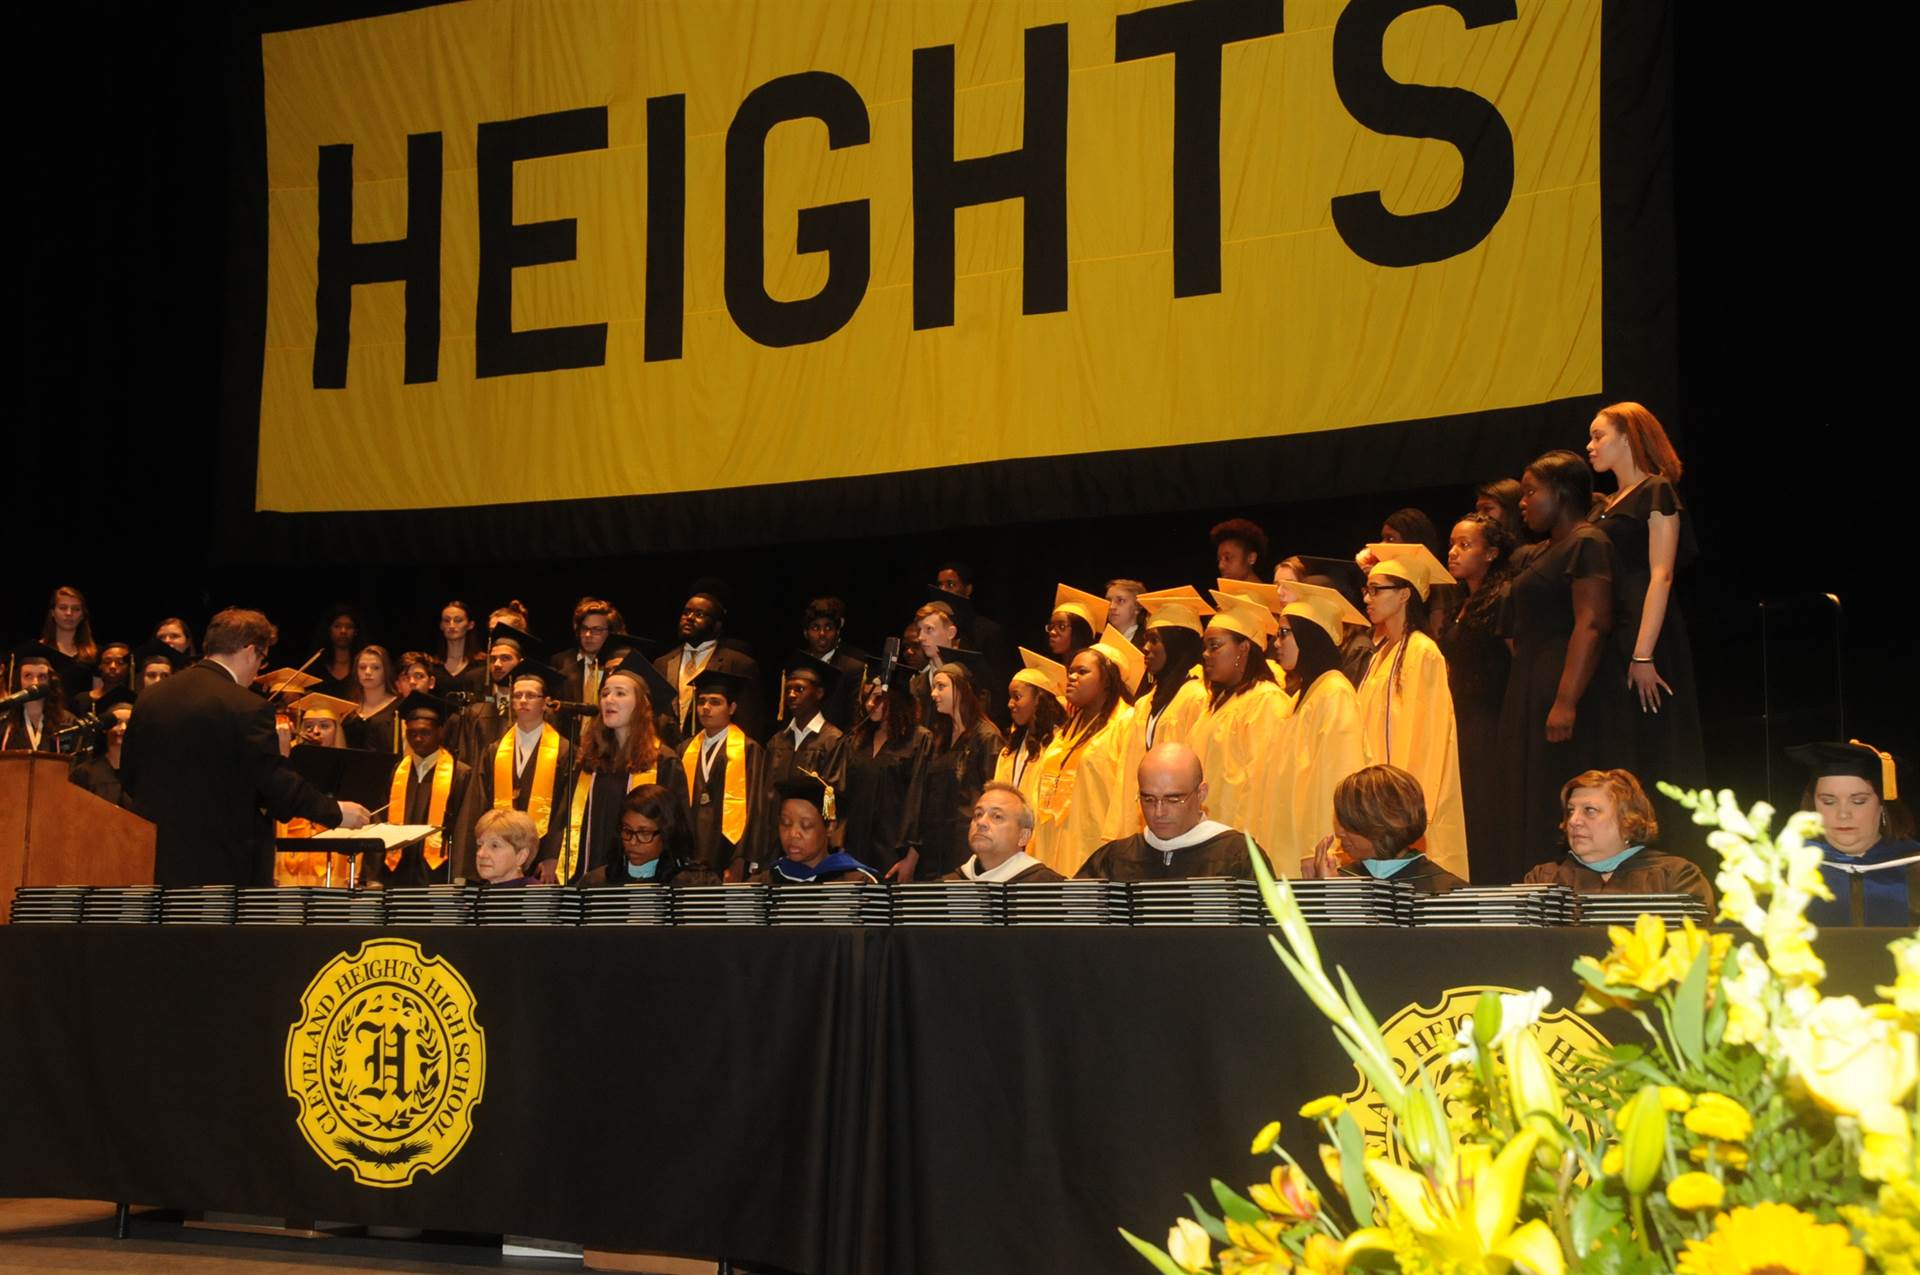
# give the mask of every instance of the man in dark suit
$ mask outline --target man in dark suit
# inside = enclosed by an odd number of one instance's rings
[[[690,738],[700,730],[694,714],[694,679],[705,670],[726,674],[738,680],[740,697],[732,724],[741,728],[751,740],[763,736],[768,725],[761,703],[759,666],[743,645],[725,638],[726,588],[717,581],[702,581],[697,583],[681,612],[677,625],[678,643],[652,663],[676,693],[679,702],[673,709],[683,737]]]
[[[561,697],[572,702],[597,703],[600,683],[604,671],[604,661],[610,653],[605,648],[610,636],[623,630],[626,625],[618,610],[605,600],[585,596],[575,605],[572,621],[577,647],[553,657],[552,664],[562,675]]]
[[[287,766],[282,756],[271,702],[249,690],[278,634],[266,617],[257,611],[227,609],[214,616],[204,636],[205,660],[147,688],[136,704],[122,749],[122,779],[137,812],[156,823],[155,881],[163,885],[264,884],[271,880],[273,822],[300,818],[328,827],[363,828],[371,819],[363,805],[326,796]]]

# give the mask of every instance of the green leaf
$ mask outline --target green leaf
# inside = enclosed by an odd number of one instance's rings
[[[1343,1111],[1335,1123],[1335,1134],[1339,1153],[1343,1187],[1356,1222],[1361,1226],[1372,1226],[1375,1220],[1371,1192],[1364,1171],[1365,1151],[1364,1139],[1351,1111]]]
[[[1118,1233],[1150,1264],[1163,1275],[1187,1275],[1163,1250],[1152,1244],[1140,1239],[1121,1227]]]
[[[1710,963],[1710,947],[1703,946],[1681,984],[1675,1000],[1671,1024],[1675,1043],[1686,1065],[1697,1066],[1704,1052],[1704,1023],[1706,987]]]
[[[1624,1204],[1599,1187],[1591,1187],[1578,1194],[1569,1216],[1571,1237],[1576,1253],[1567,1255],[1577,1266],[1583,1255],[1593,1254],[1595,1244],[1623,1222],[1625,1214]]]
[[[1184,1197],[1189,1205],[1193,1219],[1202,1227],[1215,1242],[1225,1245],[1232,1243],[1222,1222],[1207,1212],[1192,1194],[1188,1193]]]
[[[1239,1195],[1218,1179],[1213,1179],[1211,1185],[1215,1195],[1226,1217],[1248,1225],[1253,1225],[1265,1220],[1265,1213],[1249,1201]]]

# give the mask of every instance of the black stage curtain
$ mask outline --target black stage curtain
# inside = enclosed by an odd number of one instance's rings
[[[469,1142],[442,1170],[402,1189],[364,1188],[327,1169],[300,1136],[283,1083],[286,1034],[313,973],[372,934],[344,928],[0,927],[0,1084],[11,1100],[0,1130],[0,1194],[101,1199],[569,1239],[593,1246],[695,1255],[809,1272],[1139,1271],[1115,1227],[1157,1237],[1214,1175],[1241,1186],[1267,1170],[1245,1147],[1265,1120],[1286,1121],[1288,1146],[1312,1165],[1310,1133],[1292,1113],[1309,1097],[1352,1089],[1355,1071],[1255,929],[449,929],[406,932],[466,977],[487,1039],[487,1079]],[[1325,959],[1345,966],[1380,1017],[1473,984],[1551,988],[1559,1007],[1576,998],[1571,960],[1606,948],[1600,930],[1379,930],[1322,932]],[[1888,930],[1823,935],[1829,992],[1863,994],[1889,977]],[[1623,1014],[1594,1021],[1622,1041],[1638,1031]]]

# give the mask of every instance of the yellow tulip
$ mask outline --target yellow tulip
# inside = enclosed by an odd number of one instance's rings
[[[1650,1188],[1665,1157],[1668,1143],[1668,1114],[1660,1103],[1657,1088],[1650,1085],[1642,1088],[1622,1109],[1616,1121],[1621,1135],[1623,1183],[1634,1196],[1645,1195]]]
[[[1304,1220],[1316,1216],[1320,1208],[1320,1198],[1306,1175],[1295,1166],[1289,1164],[1274,1167],[1268,1183],[1253,1184],[1249,1189],[1249,1196],[1254,1204],[1270,1214],[1294,1220]]]
[[[1524,1123],[1537,1114],[1551,1118],[1535,1122],[1544,1140],[1557,1149],[1562,1144],[1557,1122],[1565,1122],[1565,1109],[1557,1078],[1536,1037],[1531,1032],[1522,1032],[1509,1041],[1506,1048],[1510,1099],[1516,1120]]]
[[[1694,1106],[1686,1112],[1683,1121],[1687,1129],[1700,1136],[1723,1142],[1743,1142],[1751,1135],[1753,1127],[1752,1117],[1739,1103],[1727,1096],[1713,1092],[1700,1093]]]
[[[1551,1228],[1537,1219],[1516,1227],[1529,1160],[1541,1141],[1536,1130],[1523,1130],[1496,1157],[1482,1144],[1459,1149],[1454,1177],[1437,1186],[1425,1176],[1385,1160],[1368,1159],[1365,1172],[1388,1202],[1430,1251],[1434,1265],[1478,1269],[1495,1259],[1524,1264],[1538,1275],[1564,1275],[1564,1257]],[[1343,1259],[1365,1250],[1392,1250],[1393,1234],[1384,1228],[1367,1228],[1350,1236],[1342,1251]]]
[[[1169,1234],[1166,1249],[1169,1256],[1183,1271],[1204,1272],[1211,1266],[1211,1240],[1207,1233],[1199,1224],[1188,1218],[1180,1218]]]
[[[1228,1238],[1236,1253],[1258,1259],[1278,1257],[1291,1258],[1281,1241],[1284,1229],[1281,1224],[1271,1219],[1263,1219],[1256,1224],[1247,1224],[1228,1217],[1224,1223]]]
[[[1264,1154],[1272,1148],[1281,1130],[1281,1122],[1272,1120],[1258,1132],[1252,1142],[1250,1149],[1251,1154],[1258,1155]]]
[[[1341,1157],[1336,1147],[1326,1144],[1319,1144],[1317,1149],[1324,1173],[1329,1181],[1344,1194],[1344,1182]]]
[[[1781,1033],[1781,1045],[1788,1058],[1790,1073],[1823,1110],[1836,1115],[1859,1115],[1863,1110],[1898,1105],[1908,1096],[1920,1075],[1920,1037],[1876,1016],[1851,996],[1821,999],[1799,1023]]]
[[[1724,1199],[1724,1188],[1721,1182],[1709,1174],[1698,1171],[1690,1171],[1675,1178],[1666,1188],[1667,1199],[1675,1208],[1687,1211],[1718,1208]]]

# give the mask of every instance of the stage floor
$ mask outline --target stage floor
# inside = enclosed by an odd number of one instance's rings
[[[54,1199],[0,1199],[0,1274],[60,1272],[76,1275],[173,1275],[245,1275],[294,1269],[321,1269],[336,1275],[388,1275],[395,1272],[438,1272],[478,1270],[643,1272],[649,1275],[711,1275],[715,1264],[641,1255],[589,1253],[587,1262],[503,1257],[497,1246],[372,1238],[355,1234],[309,1238],[185,1225],[170,1219],[178,1215],[134,1212],[128,1240],[114,1240],[114,1207],[111,1203]]]

